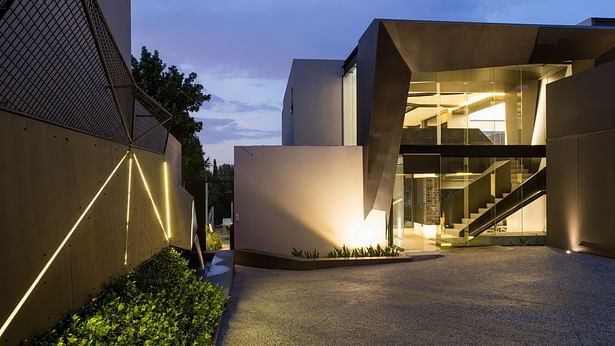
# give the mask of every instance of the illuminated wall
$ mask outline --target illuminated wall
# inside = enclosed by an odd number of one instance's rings
[[[130,5],[128,1],[102,0],[100,6],[97,0],[40,2],[14,0],[0,8],[0,31],[12,40],[0,40],[0,58],[3,68],[0,72],[0,163],[3,169],[0,180],[3,202],[0,207],[0,341],[12,345],[43,333],[70,312],[86,303],[111,281],[130,271],[164,247],[171,245],[190,249],[192,236],[192,198],[181,186],[181,147],[163,125],[172,116],[136,87],[127,64],[130,48]]]
[[[0,332],[2,341],[11,344],[42,333],[71,311],[85,304],[113,279],[128,272],[169,244],[190,248],[191,196],[181,188],[178,161],[180,145],[170,136],[167,153],[163,155],[135,148],[128,153],[128,146],[116,143],[21,116],[0,111],[0,164],[3,169],[0,187],[4,201],[0,210],[0,257],[2,292],[0,296]],[[164,176],[165,155],[168,162],[168,212]],[[126,223],[128,208],[128,183],[131,174],[130,213],[128,228]],[[136,163],[135,157],[137,158],[151,193],[150,198]],[[172,232],[170,242],[165,239],[165,232]],[[161,223],[156,215],[154,204],[160,215]]]
[[[317,250],[323,255],[334,247],[384,244],[385,230],[384,212],[373,212],[365,219],[363,213],[362,148],[345,146],[327,147],[269,147],[235,147],[235,247],[241,249],[253,249],[286,255],[290,255],[293,247],[308,250]]]
[[[612,220],[615,210],[615,132],[615,62],[610,62],[547,85],[547,161],[549,166],[547,179],[548,203],[548,223],[547,244],[561,248],[588,252],[615,257],[615,226]]]

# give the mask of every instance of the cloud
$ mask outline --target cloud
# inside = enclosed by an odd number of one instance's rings
[[[234,119],[226,118],[197,118],[196,120],[203,122],[203,129],[199,135],[204,145],[217,144],[224,142],[239,140],[257,140],[267,138],[280,138],[280,132],[272,130],[263,130],[240,127]]]
[[[245,102],[233,100],[228,101],[216,95],[212,95],[211,100],[203,105],[203,108],[209,110],[220,113],[232,113],[255,112],[281,112],[280,108],[276,106],[264,103],[256,104]]]

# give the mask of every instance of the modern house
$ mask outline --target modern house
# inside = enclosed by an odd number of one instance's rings
[[[135,85],[130,72],[130,2],[125,0],[64,0],[50,1],[0,0],[0,196],[0,236],[0,344],[15,344],[43,333],[73,310],[85,304],[115,278],[129,272],[163,248],[172,245],[188,249],[192,247],[193,215],[193,199],[181,186],[181,145],[163,126],[171,116]]]
[[[336,246],[396,245],[406,250],[431,250],[439,247],[496,244],[544,244],[565,249],[615,256],[615,228],[607,219],[615,212],[615,52],[615,19],[592,18],[578,25],[562,26],[387,20],[374,20],[345,60],[294,60],[287,85],[282,116],[282,146],[235,147],[235,217],[236,247],[289,255],[292,247],[325,252]]]

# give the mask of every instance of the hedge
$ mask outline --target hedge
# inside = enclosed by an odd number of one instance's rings
[[[60,323],[41,339],[34,341],[38,345],[211,345],[225,301],[221,290],[198,277],[176,250],[167,248],[140,267],[134,272],[118,280],[106,289],[101,295]]]

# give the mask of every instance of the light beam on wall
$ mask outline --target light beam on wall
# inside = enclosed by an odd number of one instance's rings
[[[169,238],[166,231],[159,212],[157,208],[148,185],[144,174],[139,163],[139,161],[135,152],[134,157],[135,161],[143,183],[145,187],[147,193],[151,202],[158,221],[160,225],[166,240],[169,241]]]
[[[169,183],[168,166],[166,160],[163,165],[164,172],[165,194],[166,213],[167,229],[168,238],[172,238],[171,229],[170,209],[169,196]]]
[[[128,185],[127,200],[126,223],[125,244],[124,265],[127,265],[128,251],[128,235],[129,231],[130,211],[130,203],[131,191],[132,169],[132,157],[130,157],[129,160],[129,164]]]
[[[1,327],[0,328],[0,337],[3,335],[10,324],[38,284],[73,234],[79,225],[96,201],[111,179],[127,156],[128,151],[121,159],[107,178],[103,184],[89,203],[70,230],[49,259],[30,286],[24,295],[17,304]]]
[[[192,250],[194,239],[194,233],[197,228],[196,219],[196,214],[194,202],[194,198],[192,202],[191,223],[190,227],[191,231],[191,235],[190,237],[191,241],[191,245],[190,247]]]

